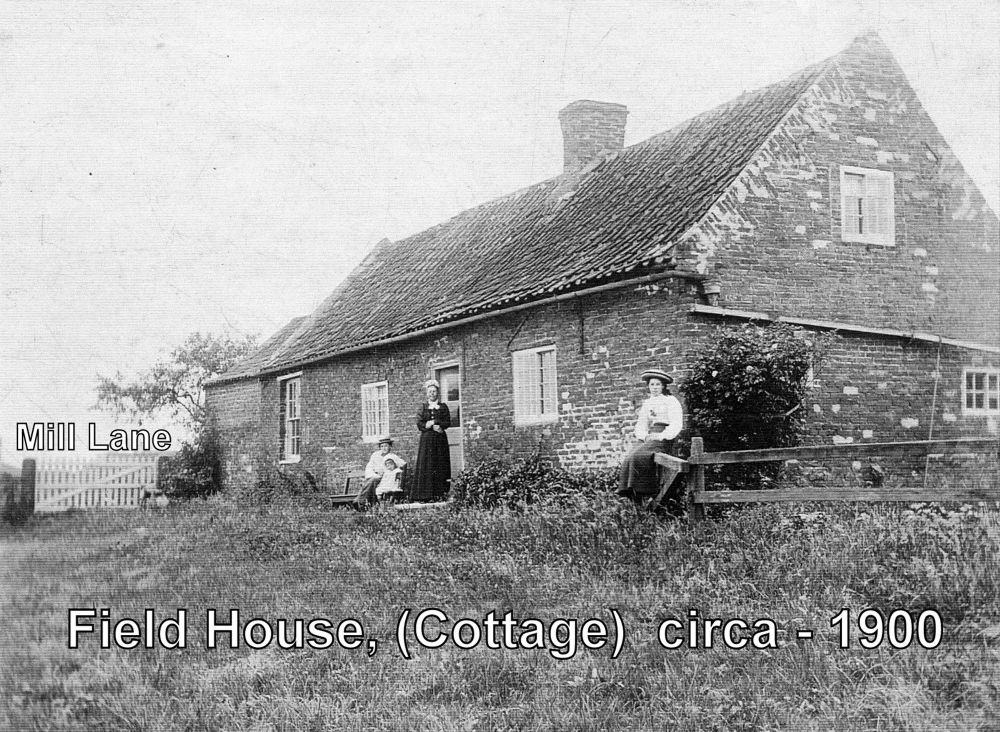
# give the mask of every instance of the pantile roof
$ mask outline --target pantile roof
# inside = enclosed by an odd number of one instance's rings
[[[704,216],[746,166],[802,95],[833,61],[835,57],[803,70],[778,83],[748,93],[664,132],[597,160],[579,173],[567,173],[465,211],[441,224],[396,242],[382,241],[311,315],[291,321],[249,358],[218,379],[224,381],[279,371],[444,323],[569,291],[644,274],[667,266],[662,252]]]

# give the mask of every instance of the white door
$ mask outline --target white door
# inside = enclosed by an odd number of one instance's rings
[[[436,370],[436,377],[440,384],[440,399],[447,404],[451,418],[451,426],[447,431],[451,465],[451,472],[452,478],[464,469],[464,457],[462,417],[461,412],[461,383],[459,366],[455,365]]]

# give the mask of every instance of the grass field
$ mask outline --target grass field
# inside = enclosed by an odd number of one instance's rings
[[[15,730],[248,730],[281,729],[575,730],[658,729],[701,730],[983,730],[1000,728],[1000,517],[995,510],[852,506],[827,511],[763,506],[697,524],[657,520],[609,498],[536,506],[526,512],[463,510],[332,512],[317,500],[299,497],[245,509],[222,497],[156,511],[93,512],[36,518],[18,529],[1,529],[0,591],[3,609],[0,728]],[[401,611],[438,607],[453,620],[509,611],[518,619],[601,618],[613,630],[610,607],[622,614],[625,644],[616,660],[610,646],[559,660],[546,650],[419,648],[409,636],[413,660],[403,660],[394,640]],[[325,649],[205,649],[206,609],[239,609],[244,619],[358,619],[380,646],[372,658],[363,650]],[[114,618],[141,618],[148,607],[161,619],[188,610],[187,649],[101,649],[99,635],[84,635],[78,649],[67,648],[68,608],[106,608]],[[829,622],[844,607],[856,618],[865,608],[938,612],[944,636],[938,648],[861,647],[856,622],[846,650]],[[687,623],[689,608],[708,618],[774,619],[776,647],[763,649],[712,647],[665,649],[656,638],[660,622],[669,617]],[[812,641],[796,638],[800,627],[816,630]]]

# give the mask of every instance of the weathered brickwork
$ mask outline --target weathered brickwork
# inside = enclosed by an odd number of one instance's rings
[[[261,397],[262,392],[260,382],[254,378],[237,382],[214,386],[207,390],[207,405],[220,439],[223,456],[223,480],[226,486],[238,488],[250,485],[256,480],[265,463],[265,454],[261,446],[272,427],[276,429],[277,423],[276,419],[267,424],[261,418],[263,403]]]
[[[720,284],[721,306],[912,331],[923,331],[983,343],[1000,345],[1000,240],[996,218],[923,109],[895,61],[877,38],[868,38],[861,48],[846,54],[806,93],[754,160],[705,219],[684,240],[681,257],[689,267],[708,274]],[[841,229],[840,169],[842,165],[889,171],[894,175],[895,246],[883,246],[843,241]]]
[[[818,368],[804,405],[809,413],[810,434],[816,442],[835,443],[916,440],[997,434],[997,417],[967,415],[961,410],[963,368],[1000,369],[1000,356],[942,345],[937,368],[937,345],[905,340],[845,336]]]
[[[901,339],[845,336],[816,370],[814,386],[810,387],[803,406],[807,411],[807,442],[818,444],[850,444],[994,436],[998,436],[998,417],[966,413],[963,409],[962,377],[965,368],[1000,369],[1000,355],[942,345],[939,355],[937,345]],[[922,459],[880,459],[880,464],[897,485],[919,486],[923,483],[925,468],[932,485],[956,477],[949,474],[952,459],[935,458],[927,463]],[[861,485],[868,477],[868,460],[829,461],[820,472],[839,485]],[[966,480],[974,480],[986,465],[996,481],[997,462],[994,455],[976,470],[964,469],[954,474]]]
[[[577,469],[616,465],[628,445],[627,435],[634,425],[634,410],[644,396],[639,374],[650,365],[662,365],[681,374],[689,347],[698,334],[707,335],[714,326],[687,319],[685,306],[697,298],[695,286],[686,279],[673,279],[645,287],[595,295],[485,320],[436,337],[430,335],[301,369],[302,460],[280,468],[289,471],[309,469],[329,486],[340,482],[347,471],[361,467],[375,447],[361,438],[361,385],[374,382],[388,381],[390,429],[400,455],[414,457],[419,439],[414,416],[423,396],[421,385],[439,366],[459,364],[462,378],[462,415],[467,465],[489,454],[523,456],[536,452]],[[209,388],[209,404],[222,428],[240,432],[226,440],[228,475],[235,476],[240,466],[279,467],[279,397],[278,374],[255,384],[257,411],[247,382]],[[556,345],[560,419],[555,423],[525,427],[513,425],[512,351]],[[244,439],[250,425],[260,425],[260,440]],[[249,413],[240,414],[239,403],[245,403]]]
[[[375,447],[361,440],[361,385],[370,382],[388,381],[391,429],[399,454],[414,457],[418,439],[414,413],[423,396],[420,385],[438,366],[457,363],[462,372],[462,411],[467,465],[491,455],[522,457],[536,452],[567,467],[581,469],[616,466],[629,446],[636,408],[645,395],[637,376],[647,367],[660,365],[675,373],[682,402],[684,377],[695,354],[716,339],[721,331],[741,325],[687,313],[687,307],[698,298],[693,285],[685,280],[669,280],[660,285],[601,294],[488,319],[438,337],[425,337],[302,369],[302,461],[281,467],[285,470],[309,469],[328,486],[341,482],[347,470],[360,468]],[[872,336],[845,337],[820,365],[806,401],[808,444],[927,439],[931,426],[937,347],[928,343]],[[278,381],[271,379],[210,389],[210,403],[224,429],[232,430],[227,440],[227,478],[243,482],[261,467],[279,467]],[[1000,368],[1000,356],[944,346],[941,351],[932,434],[940,438],[997,434],[997,418],[963,415],[961,379],[963,367]],[[559,404],[558,422],[530,427],[514,426],[512,351],[556,345]],[[261,409],[253,410],[255,394]],[[260,426],[256,440],[252,428]]]

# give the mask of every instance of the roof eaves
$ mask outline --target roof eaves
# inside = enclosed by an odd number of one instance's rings
[[[275,367],[263,368],[252,374],[221,376],[209,381],[207,385],[215,386],[242,380],[260,379],[330,360],[340,356],[383,345],[401,342],[449,327],[453,327],[473,319],[496,316],[516,310],[543,305],[553,301],[584,294],[595,289],[625,287],[637,283],[671,277],[700,280],[705,279],[696,273],[667,269],[641,277],[615,281],[612,275],[607,276],[611,281],[598,285],[588,281],[586,288],[572,288],[561,294],[538,298],[522,298],[520,302],[510,299],[502,303],[495,303],[493,307],[483,307],[472,313],[467,309],[453,315],[446,320],[424,321],[419,328],[387,335],[377,339],[357,342],[339,347],[331,351],[313,354],[293,362],[285,363]]]

